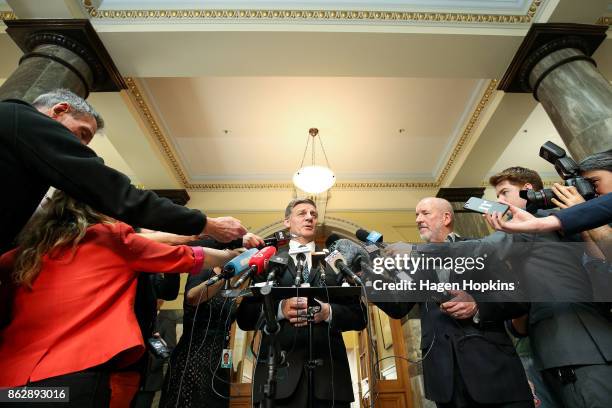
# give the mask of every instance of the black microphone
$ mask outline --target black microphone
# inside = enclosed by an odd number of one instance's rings
[[[363,242],[369,244],[373,244],[381,248],[385,248],[387,245],[384,243],[382,234],[374,230],[369,232],[363,229],[358,229],[355,234],[358,239]]]
[[[269,260],[268,267],[269,272],[267,276],[267,284],[271,283],[277,279],[277,275],[280,271],[281,274],[285,271],[288,264],[289,255],[287,253],[283,255],[275,255]],[[279,275],[278,277],[279,279],[282,275]]]
[[[338,250],[344,257],[348,265],[356,272],[361,270],[361,264],[362,262],[369,265],[370,261],[370,256],[364,248],[348,239],[339,239],[330,246],[330,251]]]
[[[303,279],[303,271],[306,260],[306,257],[304,253],[298,253],[296,256],[297,265],[296,266],[296,274],[295,281],[294,281],[296,288],[300,286]]]
[[[338,234],[334,233],[333,233],[329,235],[325,242],[325,246],[326,248],[330,248],[332,244],[341,238]]]
[[[334,250],[325,259],[326,262],[337,275],[344,275],[350,278],[359,285],[363,286],[363,282],[361,280],[347,265],[346,259],[344,257],[338,250]]]

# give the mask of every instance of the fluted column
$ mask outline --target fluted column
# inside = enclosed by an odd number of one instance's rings
[[[88,20],[6,20],[7,32],[24,53],[15,71],[0,87],[0,99],[15,98],[30,102],[41,94],[57,88],[67,88],[85,99],[93,91],[116,91],[127,88],[122,78],[93,28]]]

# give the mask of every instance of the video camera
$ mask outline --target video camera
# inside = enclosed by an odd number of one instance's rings
[[[539,155],[550,163],[554,165],[556,171],[563,180],[566,186],[574,186],[578,192],[585,200],[589,200],[595,197],[596,193],[592,184],[586,179],[579,174],[579,168],[577,164],[571,157],[567,156],[565,150],[552,142],[548,141],[540,148]],[[543,189],[538,191],[534,190],[521,190],[519,194],[521,198],[526,199],[528,203],[539,209],[549,209],[557,207],[551,202],[555,196],[554,192],[550,189]]]

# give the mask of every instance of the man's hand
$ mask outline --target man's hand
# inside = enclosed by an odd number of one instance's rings
[[[256,248],[260,246],[264,246],[265,244],[264,240],[260,237],[250,232],[248,233],[242,237],[243,247],[248,249],[252,248]]]
[[[440,305],[440,308],[442,312],[458,320],[466,319],[470,318],[476,314],[478,307],[473,297],[465,291],[460,291],[450,290],[449,293],[455,297],[451,300]]]
[[[537,233],[555,231],[561,228],[560,220],[556,216],[551,216],[540,218],[534,216],[528,212],[512,205],[508,205],[513,218],[509,221],[506,221],[501,213],[497,212],[483,215],[490,226],[497,230],[509,233]]]
[[[216,218],[208,217],[203,233],[211,237],[220,242],[228,242],[243,237],[247,232],[246,228],[240,223],[240,221],[232,217],[220,217]]]
[[[314,322],[316,323],[320,323],[325,321],[329,318],[331,307],[329,303],[324,303],[317,300],[317,301],[321,306],[321,310],[318,312],[314,314]]]
[[[282,301],[281,309],[284,316],[293,326],[298,327],[305,326],[307,323],[306,319],[307,309],[307,298],[303,297],[292,297]]]
[[[556,205],[561,208],[568,208],[581,203],[585,202],[584,198],[578,193],[577,189],[573,186],[565,186],[558,183],[554,183],[552,189],[557,198],[553,198],[551,201]]]

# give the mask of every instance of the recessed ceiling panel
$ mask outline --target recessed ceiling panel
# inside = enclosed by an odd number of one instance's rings
[[[432,181],[474,107],[481,92],[481,80],[390,78],[267,77],[208,77],[204,78],[157,78],[144,80],[145,89],[191,181],[224,180],[290,181],[292,173],[297,169],[304,154],[309,128],[318,127],[330,163],[340,181],[363,180],[407,180]],[[317,143],[316,163],[325,162]],[[304,163],[311,163],[310,153]]]

